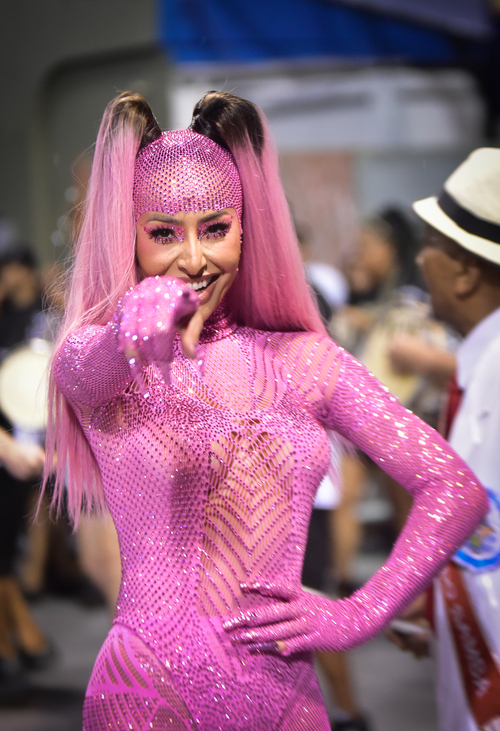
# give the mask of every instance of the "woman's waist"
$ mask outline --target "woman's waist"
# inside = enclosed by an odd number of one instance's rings
[[[279,720],[283,715],[291,699],[296,697],[297,689],[315,680],[311,653],[302,653],[291,661],[287,658],[271,654],[252,654],[244,650],[235,651],[219,640],[219,631],[210,620],[201,618],[199,622],[191,626],[186,634],[171,631],[166,638],[147,633],[117,618],[109,637],[117,636],[119,647],[127,636],[132,639],[125,645],[133,646],[139,674],[158,667],[162,684],[167,677],[167,682],[185,702],[194,717],[203,719],[208,708],[210,715],[210,728],[220,728],[226,731],[249,727],[243,722],[245,718],[254,718],[256,706],[261,716],[262,727],[270,729],[279,727]]]
[[[282,570],[233,573],[229,576],[224,576],[222,571],[215,570],[208,572],[204,566],[194,565],[191,570],[147,572],[122,571],[122,580],[116,606],[118,616],[137,617],[141,624],[150,624],[170,622],[177,616],[187,621],[192,621],[195,617],[226,619],[246,610],[262,606],[273,599],[258,592],[258,586],[287,585],[301,585],[301,566],[288,567],[286,573]]]
[[[196,678],[203,686],[207,682],[213,682],[213,672],[220,679],[225,677],[232,687],[247,688],[249,693],[261,677],[267,686],[277,678],[281,684],[285,675],[293,687],[295,673],[292,669],[289,659],[276,654],[252,652],[249,647],[232,642],[229,634],[223,628],[223,621],[215,616],[209,617],[198,612],[187,612],[183,618],[176,613],[160,621],[153,622],[141,621],[138,616],[127,616],[118,612],[113,624],[116,627],[124,627],[135,634],[152,650],[162,666],[167,667],[178,680],[191,678],[191,685]],[[301,653],[299,665],[312,663],[312,653]]]

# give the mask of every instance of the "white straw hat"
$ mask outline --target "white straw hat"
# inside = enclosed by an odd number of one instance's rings
[[[500,265],[500,149],[492,148],[481,148],[474,151],[451,175],[444,184],[444,190],[439,197],[430,197],[416,202],[412,205],[416,213],[430,225],[468,250],[488,260]]]

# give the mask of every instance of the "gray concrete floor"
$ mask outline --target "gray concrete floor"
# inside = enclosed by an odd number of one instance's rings
[[[32,607],[37,620],[58,647],[58,659],[50,669],[27,676],[27,685],[18,692],[0,695],[0,731],[81,731],[81,705],[86,684],[96,655],[108,629],[109,621],[105,609],[85,609],[69,601],[49,598]],[[393,647],[383,636],[351,652],[351,662],[360,704],[371,722],[373,731],[436,731],[431,661],[417,661]]]
[[[350,652],[352,675],[360,706],[370,723],[372,731],[437,731],[437,723],[433,688],[432,663],[429,659],[417,661],[413,657],[401,652],[384,637],[380,636],[373,641]],[[324,688],[325,698],[327,694]]]

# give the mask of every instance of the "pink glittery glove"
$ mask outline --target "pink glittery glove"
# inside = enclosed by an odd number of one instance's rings
[[[142,394],[147,394],[142,372],[143,366],[153,362],[158,366],[167,385],[170,383],[170,363],[173,357],[173,343],[178,326],[192,316],[199,307],[199,299],[195,292],[180,280],[172,277],[147,277],[133,288],[127,291],[118,304],[114,320],[117,330],[119,347],[126,355],[132,376],[137,382]],[[196,351],[196,357],[200,369],[203,362],[199,347]]]
[[[247,611],[224,622],[223,627],[235,644],[241,643],[258,652],[280,652],[286,655],[303,650],[325,650],[342,651],[358,645],[374,637],[422,591],[468,537],[488,509],[488,495],[464,462],[436,432],[406,409],[355,359],[343,352],[333,396],[315,404],[317,419],[328,428],[336,430],[359,447],[409,491],[414,500],[412,510],[389,558],[367,583],[347,599],[337,601],[304,591],[298,583],[259,581],[241,587],[243,591],[272,598],[270,603]]]
[[[250,584],[240,584],[241,589],[247,594],[252,593],[275,599],[273,603],[246,611],[243,615],[225,621],[222,626],[230,635],[232,643],[246,644],[252,652],[274,652],[281,651],[285,656],[299,651],[322,650],[342,650],[352,646],[352,641],[347,642],[345,648],[342,639],[342,626],[346,627],[346,620],[356,621],[352,610],[345,605],[348,600],[335,601],[325,597],[305,591],[298,585],[294,587],[288,582],[275,583],[264,581],[257,581]],[[359,606],[361,617],[364,610]]]

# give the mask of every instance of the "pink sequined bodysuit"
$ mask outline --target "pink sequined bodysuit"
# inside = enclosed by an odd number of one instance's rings
[[[411,491],[415,499],[413,513],[390,561],[351,599],[332,603],[331,632],[323,641],[332,649],[344,649],[367,640],[428,583],[429,578],[463,540],[484,512],[482,490],[464,465],[435,433],[407,412],[359,364],[329,340],[310,333],[263,332],[236,326],[220,306],[205,325],[201,338],[205,351],[204,376],[183,353],[176,339],[169,387],[153,363],[144,372],[149,397],[143,398],[131,378],[128,363],[118,347],[115,327],[87,327],[67,338],[56,364],[56,377],[62,391],[75,410],[100,467],[107,501],[119,535],[122,564],[122,580],[114,625],[98,657],[87,692],[84,714],[84,731],[152,730],[297,731],[330,729],[313,669],[311,650],[285,656],[271,652],[252,652],[244,645],[231,643],[221,621],[249,608],[266,606],[270,598],[242,593],[241,582],[282,579],[299,586],[309,517],[315,492],[329,462],[329,445],[324,428],[335,429],[357,444]],[[453,513],[464,518],[447,522]]]

